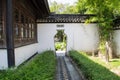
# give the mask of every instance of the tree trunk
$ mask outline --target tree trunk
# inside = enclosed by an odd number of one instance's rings
[[[106,47],[106,55],[105,53],[106,62],[109,62],[109,44],[107,40],[105,45]]]
[[[109,48],[109,57],[112,59],[113,58],[113,54],[112,45],[110,45]]]

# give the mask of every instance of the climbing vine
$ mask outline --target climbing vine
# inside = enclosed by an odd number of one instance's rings
[[[110,36],[109,33],[111,33],[112,29],[111,31],[112,27],[112,23],[116,16],[118,16],[120,12],[119,10],[120,6],[119,7],[120,3],[119,0],[113,0],[115,1],[111,0],[93,0],[95,1],[91,0],[78,0],[77,5],[77,9],[79,13],[86,14],[93,14],[97,15],[93,18],[89,20],[93,21],[97,21],[100,28],[100,38],[103,40],[108,40]]]
[[[95,1],[91,0],[78,0],[77,5],[78,6],[76,6],[79,13],[84,14],[95,14],[96,16],[88,20],[87,22],[98,22],[99,27],[100,31],[99,30],[100,38],[100,46],[99,48],[105,48],[105,43],[106,41],[109,42],[111,41],[111,35],[113,32],[112,33],[113,29],[112,31],[113,25],[113,20],[116,19],[117,15],[118,17],[120,13],[120,1],[118,0],[93,0]],[[106,49],[102,49],[104,50]]]

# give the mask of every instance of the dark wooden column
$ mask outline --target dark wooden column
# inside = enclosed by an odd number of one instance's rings
[[[11,4],[13,4],[12,0],[6,0],[6,37],[7,47],[8,61],[8,67],[12,67],[15,66],[15,62],[14,51],[14,42],[13,29],[13,5]]]

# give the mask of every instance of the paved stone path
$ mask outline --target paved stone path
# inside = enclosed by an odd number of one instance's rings
[[[71,62],[68,57],[65,56],[65,52],[63,51],[58,51],[56,52],[57,58],[57,63],[58,61],[57,68],[57,72],[56,79],[59,80],[83,80],[80,75],[78,71],[76,69]]]

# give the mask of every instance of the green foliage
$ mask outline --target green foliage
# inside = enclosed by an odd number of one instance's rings
[[[55,47],[56,51],[61,51],[66,50],[66,41],[67,37],[65,33],[64,34],[64,30],[58,30],[56,35],[55,36]]]
[[[87,57],[84,52],[80,52],[80,53],[76,51],[70,51],[69,54],[70,52],[70,56],[78,65],[78,66],[82,71],[85,76],[88,80],[120,80],[120,77],[111,72],[106,68],[102,66],[97,63],[94,62]]]
[[[56,35],[55,36],[56,40],[57,38],[57,42],[64,42],[66,39],[66,35],[64,34],[64,30],[58,30]]]
[[[60,51],[66,50],[66,43],[64,42],[56,42],[55,45],[55,47],[57,51],[62,50]]]
[[[41,54],[39,54],[33,59],[24,65],[20,67],[19,68],[14,70],[15,69],[11,70],[1,71],[0,74],[0,80],[54,80],[55,71],[56,67],[56,59],[53,51],[46,51]]]
[[[56,12],[54,13],[60,14],[63,9],[64,9],[64,5],[63,4],[59,4],[55,1],[51,3],[50,6],[50,11],[52,12]]]
[[[106,45],[105,47],[105,41],[101,41],[99,48],[99,49],[103,55],[104,54],[106,53],[106,48],[105,50]]]
[[[111,64],[113,68],[118,68],[120,65],[120,59],[111,59],[110,64]]]
[[[78,1],[76,6],[78,13],[82,14],[86,14],[85,13],[87,10],[87,3],[86,5],[87,1],[86,3],[87,0],[78,0]]]
[[[64,6],[66,6],[63,12],[61,13],[64,14],[76,14],[77,12],[76,6],[74,5],[65,4]]]
[[[109,70],[114,70],[112,69],[120,71],[119,67],[120,65],[120,59],[116,58],[118,59],[113,58],[115,59],[110,59],[110,62],[106,64],[106,62],[102,59],[98,57],[94,57],[90,56],[87,55],[87,57],[96,63],[97,63],[109,69]],[[113,71],[113,72],[114,72],[115,71]]]
[[[72,14],[77,13],[77,10],[75,5],[71,5],[67,4],[58,3],[55,1],[51,3],[50,6],[50,10],[51,12],[55,12],[57,14]]]
[[[111,39],[113,38],[110,38],[114,35],[112,35],[113,31],[112,28],[113,30],[113,20],[116,19],[117,16],[120,16],[120,1],[118,0],[93,0],[95,1],[91,0],[78,0],[77,5],[78,6],[76,6],[79,13],[84,14],[95,14],[96,16],[91,18],[88,20],[86,20],[87,23],[94,22],[98,22],[99,30],[100,40],[100,44],[99,46],[101,47],[99,47],[102,53],[105,53],[105,43],[106,41],[109,42],[113,41]]]
[[[98,24],[100,27],[100,36],[101,40],[109,40],[110,36],[109,34],[110,34],[112,30],[111,31],[112,27],[112,23],[113,21],[116,17],[117,16],[120,14],[120,1],[118,0],[113,0],[115,1],[111,0],[93,0],[95,1],[91,0],[78,0],[77,5],[78,6],[76,6],[79,13],[86,14],[96,14],[96,18],[95,16],[94,19],[92,19],[94,18],[90,19],[92,23],[92,20],[98,22]]]

